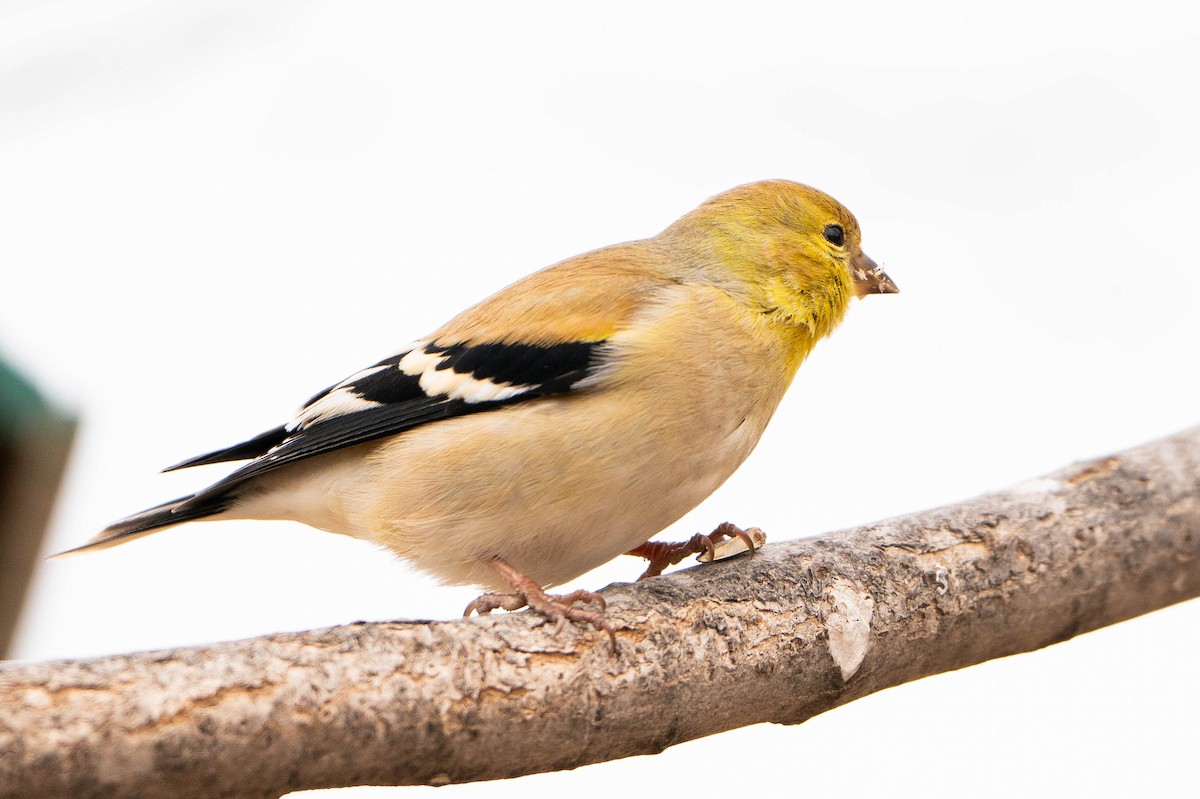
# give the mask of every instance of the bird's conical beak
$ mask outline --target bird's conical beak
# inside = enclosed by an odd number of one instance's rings
[[[860,251],[851,259],[851,269],[855,285],[857,296],[861,298],[871,294],[899,293],[899,289],[886,273],[869,257]]]

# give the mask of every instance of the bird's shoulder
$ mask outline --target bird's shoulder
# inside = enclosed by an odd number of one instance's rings
[[[536,272],[510,285],[463,312],[433,333],[430,340],[453,343],[486,342],[498,343],[590,341],[605,340],[627,325],[640,310],[677,283],[670,275],[670,256],[649,240],[610,246],[574,257]]]
[[[472,306],[429,335],[312,397],[289,426],[298,430],[320,420],[381,405],[458,401],[473,406],[565,392],[584,384],[598,369],[605,347],[615,334],[632,326],[642,309],[658,301],[676,283],[661,274],[661,255],[645,242],[632,242],[580,255],[533,273]]]

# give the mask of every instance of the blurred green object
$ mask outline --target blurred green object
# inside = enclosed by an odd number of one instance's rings
[[[49,522],[76,428],[76,418],[52,406],[32,384],[0,360],[0,657],[9,651],[42,541]]]
[[[31,383],[22,378],[19,374],[0,359],[0,435],[7,439],[17,434],[25,425],[36,424],[47,408],[47,404]]]

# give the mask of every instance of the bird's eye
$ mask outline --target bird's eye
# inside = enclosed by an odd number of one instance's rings
[[[832,244],[839,247],[843,246],[845,239],[844,229],[839,225],[829,225],[824,228],[823,233],[824,238]]]

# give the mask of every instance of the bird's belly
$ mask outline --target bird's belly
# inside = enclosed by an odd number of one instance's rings
[[[734,402],[712,403],[712,410],[656,408],[651,396],[641,404],[626,393],[618,397],[600,392],[588,397],[553,398],[437,423],[385,442],[368,461],[354,492],[361,499],[345,502],[350,533],[381,543],[418,567],[447,582],[506,588],[486,562],[501,556],[544,587],[565,582],[642,543],[689,511],[720,485],[754,448],[769,414],[748,414]],[[520,431],[537,430],[537,438],[521,438]],[[618,420],[608,428],[595,420]],[[593,403],[595,408],[579,409],[579,402]],[[405,464],[399,472],[385,464]]]

